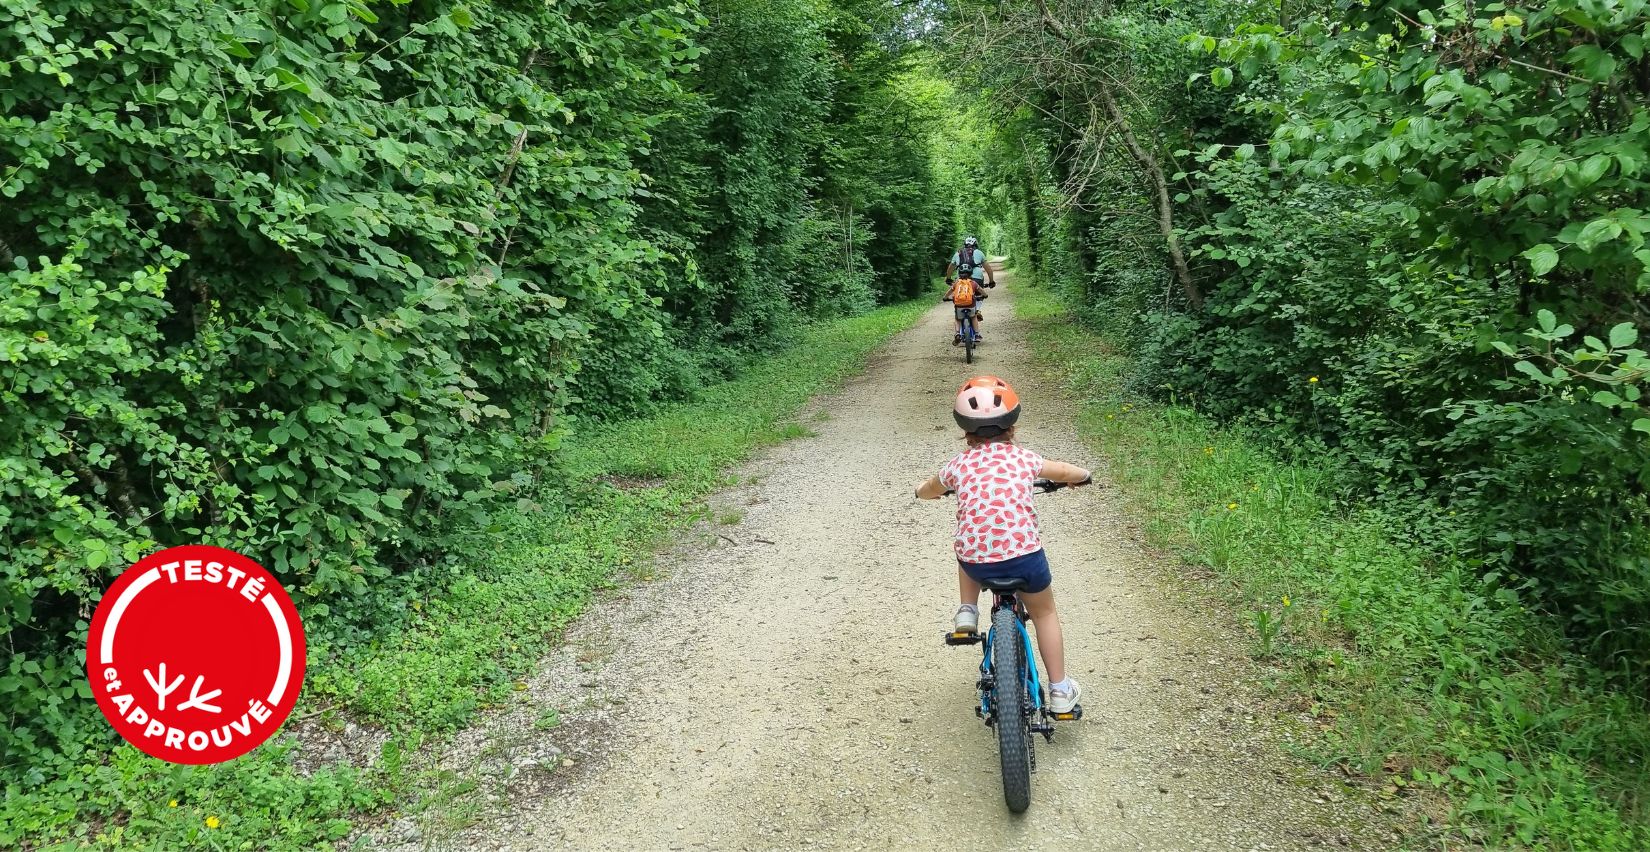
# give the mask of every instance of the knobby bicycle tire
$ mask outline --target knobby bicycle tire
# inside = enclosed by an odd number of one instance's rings
[[[1015,614],[1009,607],[995,609],[992,616],[993,676],[992,704],[995,712],[995,728],[998,735],[1005,800],[1010,811],[1016,813],[1024,812],[1030,803],[1030,746],[1025,707],[1025,676],[1023,656],[1024,649]]]
[[[972,315],[965,319],[964,337],[965,357],[965,363],[972,364],[977,332]]]

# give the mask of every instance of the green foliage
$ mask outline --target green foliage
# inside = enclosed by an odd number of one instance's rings
[[[1084,402],[1081,423],[1154,542],[1218,573],[1251,612],[1259,653],[1289,672],[1291,687],[1323,728],[1322,758],[1345,763],[1387,785],[1388,795],[1405,795],[1409,787],[1445,791],[1457,806],[1452,832],[1484,846],[1626,851],[1649,844],[1650,771],[1639,756],[1650,750],[1650,715],[1642,705],[1611,689],[1585,659],[1565,650],[1555,630],[1531,609],[1528,589],[1503,577],[1480,577],[1461,530],[1425,549],[1410,544],[1406,519],[1372,507],[1350,510],[1338,504],[1336,466],[1319,457],[1281,462],[1261,434],[1217,428],[1207,417],[1182,406],[1155,407],[1127,386],[1136,366],[1100,339],[1068,322],[1066,307],[1046,291],[1023,294],[1016,308],[1032,325],[1033,348]]]
[[[1472,554],[1487,574],[1519,577],[1566,626],[1572,640],[1638,692],[1650,657],[1650,447],[1638,401],[1644,375],[1625,341],[1642,321],[1641,299],[1650,288],[1649,218],[1650,87],[1644,74],[1650,13],[1645,4],[1386,2],[1337,7],[1130,4],[1080,4],[1041,8],[1010,5],[969,72],[991,91],[1012,170],[996,186],[1028,200],[1026,262],[1034,274],[1105,308],[1106,323],[1143,355],[1135,386],[1194,403],[1217,418],[1266,425],[1285,444],[1335,453],[1347,494],[1374,495],[1426,536],[1442,511],[1471,521]],[[1172,190],[1169,213],[1204,305],[1191,311],[1162,280],[1171,273],[1149,169],[1123,145],[1096,143],[1101,120],[1114,138],[1130,127]],[[1040,51],[1067,59],[1059,72],[1011,60]],[[1121,121],[1095,106],[1106,92],[1124,104]]]
[[[11,217],[0,229],[8,285],[0,297],[1,396],[9,424],[0,440],[4,492],[0,626],[23,656],[46,656],[84,630],[84,609],[113,574],[156,544],[206,540],[258,555],[317,616],[362,597],[409,556],[427,549],[449,515],[476,506],[518,462],[520,444],[556,428],[539,417],[564,402],[562,387],[593,315],[621,316],[650,250],[628,234],[636,176],[626,153],[644,140],[653,105],[632,91],[668,89],[672,67],[689,56],[689,16],[647,3],[577,3],[559,12],[404,8],[381,19],[363,6],[316,2],[263,11],[203,3],[164,3],[133,12],[82,4],[30,1],[0,11],[4,120],[0,185]],[[8,763],[51,752],[52,709],[17,721],[0,739]],[[539,56],[539,43],[565,41],[606,56],[602,63]],[[26,669],[12,692],[61,694],[67,680],[34,680]]]
[[[160,762],[125,744],[99,752],[24,794],[12,791],[0,807],[0,842],[12,848],[66,841],[106,848],[259,848],[302,849],[325,848],[354,830],[346,815],[379,807],[387,798],[390,780],[342,764],[303,775],[292,766],[293,743],[276,741],[230,763],[213,766],[184,766]]]
[[[588,495],[566,437],[698,397],[765,351],[796,341],[803,320],[868,311],[918,287],[939,228],[925,136],[908,130],[928,110],[896,21],[865,3],[707,2],[575,0],[550,4],[259,2],[242,5],[169,0],[134,9],[68,0],[19,0],[0,11],[0,408],[0,631],[8,653],[0,662],[0,778],[10,798],[29,788],[109,778],[111,737],[91,704],[78,658],[92,606],[116,572],[160,546],[202,540],[247,552],[274,571],[294,594],[309,628],[318,693],[360,694],[363,712],[401,700],[405,671],[362,662],[357,683],[329,679],[362,648],[387,648],[440,674],[410,697],[417,726],[438,730],[461,721],[521,659],[496,650],[572,613],[627,535],[614,519],[661,506]],[[476,526],[528,495],[565,523],[584,509],[609,549],[571,551],[542,586],[460,565],[452,548],[478,549]],[[518,619],[514,626],[474,624],[431,645],[426,620],[485,605]],[[162,846],[201,838],[149,832]]]
[[[1247,107],[1283,116],[1270,138],[1272,156],[1289,167],[1273,186],[1335,206],[1340,186],[1359,186],[1369,224],[1336,241],[1347,283],[1323,289],[1354,306],[1365,328],[1323,328],[1336,312],[1311,299],[1312,287],[1292,286],[1286,299],[1325,344],[1342,350],[1322,359],[1329,380],[1309,406],[1287,405],[1288,413],[1332,441],[1343,436],[1365,469],[1478,519],[1487,564],[1528,578],[1565,614],[1575,635],[1609,666],[1631,676],[1650,659],[1650,547],[1645,534],[1650,458],[1635,411],[1642,371],[1630,350],[1638,299],[1650,286],[1643,208],[1650,193],[1643,139],[1650,126],[1650,91],[1637,71],[1650,21],[1644,5],[1545,4],[1539,7],[1381,4],[1350,10],[1345,29],[1314,20],[1295,32],[1249,24],[1227,39],[1197,41],[1252,79],[1275,73],[1282,99],[1244,98]],[[1234,233],[1207,234],[1208,254],[1216,257],[1237,240],[1269,244],[1300,229],[1288,220],[1248,215]],[[1267,203],[1263,192],[1209,180],[1201,184],[1231,203],[1223,217]],[[1245,367],[1276,358],[1284,347],[1251,339]],[[1250,408],[1277,396],[1226,394],[1227,408]],[[1233,271],[1241,282],[1288,273],[1285,263],[1262,272]],[[1553,353],[1551,343],[1574,335],[1586,338],[1576,352]],[[1253,321],[1214,321],[1244,335]],[[1530,360],[1502,361],[1494,351],[1531,355]],[[1359,236],[1370,244],[1357,275]],[[1270,316],[1301,328],[1305,323],[1274,310]],[[1417,447],[1426,455],[1391,449],[1394,443]]]

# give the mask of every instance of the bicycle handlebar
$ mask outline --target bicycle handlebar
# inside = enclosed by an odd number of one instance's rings
[[[1060,490],[1064,488],[1092,484],[1092,475],[1077,483],[1069,483],[1056,481],[1045,479],[1038,479],[1034,481],[1033,488],[1039,493],[1049,493]]]
[[[1049,493],[1070,487],[1092,484],[1092,475],[1077,483],[1062,482],[1038,478],[1032,484],[1036,493]],[[942,496],[954,495],[956,491],[947,489]]]

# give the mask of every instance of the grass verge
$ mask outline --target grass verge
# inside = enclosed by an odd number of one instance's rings
[[[1609,690],[1583,659],[1565,651],[1555,629],[1527,607],[1516,590],[1499,584],[1444,547],[1413,542],[1399,523],[1373,508],[1341,500],[1326,466],[1279,460],[1263,435],[1222,428],[1190,409],[1130,397],[1125,390],[1130,363],[1098,334],[1078,326],[1055,294],[1028,287],[1015,300],[1045,370],[1057,376],[1081,405],[1081,431],[1104,456],[1136,519],[1153,543],[1216,572],[1253,629],[1255,655],[1275,662],[1286,690],[1321,728],[1317,756],[1382,781],[1389,797],[1417,787],[1441,790],[1453,805],[1447,824],[1423,830],[1413,838],[1424,845],[1452,846],[1463,841],[1501,848],[1634,851],[1650,848],[1650,716],[1641,702]]]
[[[456,538],[450,565],[422,572],[421,584],[385,595],[382,616],[369,631],[330,630],[324,617],[312,621],[308,682],[293,719],[313,717],[332,727],[362,723],[390,733],[371,767],[334,761],[317,768],[301,765],[290,734],[226,765],[195,767],[164,764],[122,743],[114,749],[91,744],[75,764],[27,787],[9,786],[0,809],[0,847],[271,849],[314,849],[346,838],[362,815],[471,789],[476,781],[436,770],[431,759],[443,737],[467,724],[478,711],[506,702],[558,633],[602,589],[623,581],[632,563],[646,560],[660,540],[703,516],[701,499],[727,481],[726,468],[764,447],[808,433],[793,418],[809,399],[861,369],[871,349],[912,324],[930,303],[914,302],[810,327],[784,352],[752,362],[737,379],[705,389],[699,399],[648,418],[596,427],[571,439],[557,452],[558,481]]]

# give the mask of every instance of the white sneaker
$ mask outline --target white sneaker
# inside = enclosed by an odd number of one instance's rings
[[[978,609],[964,605],[959,607],[954,618],[954,633],[972,633],[977,632],[978,624]]]
[[[1064,714],[1072,712],[1079,702],[1081,690],[1080,686],[1076,680],[1068,677],[1069,692],[1056,687],[1050,689],[1049,711],[1056,714]]]

